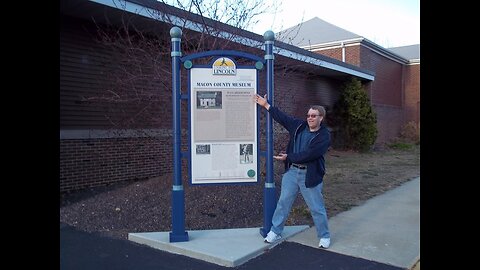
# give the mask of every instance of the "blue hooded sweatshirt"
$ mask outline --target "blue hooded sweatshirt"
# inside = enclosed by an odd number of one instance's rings
[[[290,116],[271,105],[268,110],[274,120],[283,126],[289,133],[290,137],[286,151],[287,155],[287,159],[285,161],[285,173],[289,169],[292,163],[303,164],[307,166],[307,170],[305,182],[305,187],[310,188],[314,187],[323,182],[323,177],[326,171],[325,166],[325,160],[324,156],[331,144],[330,132],[322,120],[320,124],[320,129],[315,132],[315,136],[309,142],[308,150],[297,153],[293,153],[296,136],[306,128],[308,128],[308,124],[306,120],[301,120]]]

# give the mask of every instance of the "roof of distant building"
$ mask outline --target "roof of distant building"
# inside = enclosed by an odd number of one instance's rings
[[[352,43],[361,42],[366,45],[374,48],[402,60],[402,62],[419,62],[420,58],[420,44],[390,48],[385,48],[361,36],[334,25],[315,16],[314,18],[279,32],[276,34],[277,39],[289,44],[310,50],[332,46],[342,43]]]
[[[334,41],[354,39],[357,38],[361,38],[361,36],[327,22],[315,16],[314,18],[289,28],[278,33],[277,39],[281,40],[286,43],[301,47],[311,45],[326,43]]]
[[[420,59],[420,44],[414,44],[416,45],[412,45],[397,47],[388,48],[388,50],[389,50],[409,60]]]

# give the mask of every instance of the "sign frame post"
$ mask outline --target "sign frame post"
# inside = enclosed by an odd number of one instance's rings
[[[266,120],[266,177],[264,189],[264,223],[262,228],[260,228],[260,233],[264,238],[268,233],[272,225],[272,219],[276,206],[277,201],[273,170],[273,154],[274,156],[273,147],[273,120],[271,115],[267,113]],[[273,47],[275,36],[272,30],[264,32],[265,48],[265,54],[264,58],[266,62],[266,69],[267,73],[266,80],[267,100],[270,105],[274,106],[274,85],[273,68],[274,62]]]
[[[180,47],[182,31],[179,27],[172,27],[170,31],[172,46],[171,54],[172,60],[172,103],[173,125],[173,151],[174,179],[172,189],[172,232],[170,232],[170,242],[184,242],[189,240],[188,232],[185,231],[185,204],[184,189],[182,183],[181,158],[181,115],[180,111],[181,107],[180,62],[181,52]]]

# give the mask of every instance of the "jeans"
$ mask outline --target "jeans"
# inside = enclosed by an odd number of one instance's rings
[[[328,219],[324,203],[322,192],[323,182],[312,188],[306,188],[305,183],[306,169],[299,169],[293,166],[282,176],[281,190],[281,194],[272,218],[272,225],[271,230],[277,234],[281,234],[284,228],[285,221],[286,221],[294,201],[295,200],[299,190],[311,213],[316,229],[318,238],[330,238],[330,233],[328,227]]]

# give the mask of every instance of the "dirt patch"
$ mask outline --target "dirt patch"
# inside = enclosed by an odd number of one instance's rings
[[[116,238],[126,239],[130,232],[171,231],[171,192],[173,180],[172,174],[143,181],[89,189],[60,195],[60,222],[68,224],[88,232],[96,232]],[[324,181],[324,195],[328,216],[332,217],[339,213],[361,204],[373,197],[400,185],[420,175],[420,146],[416,146],[411,149],[405,150],[386,149],[369,153],[361,153],[330,150],[326,157],[327,172]],[[232,228],[263,227],[263,178],[255,185],[203,186],[190,186],[187,179],[183,180],[185,195],[185,230],[219,229]],[[286,225],[313,225],[309,211],[300,193],[294,204]],[[283,172],[283,164],[275,161],[274,171],[277,196],[280,192],[281,175]]]

